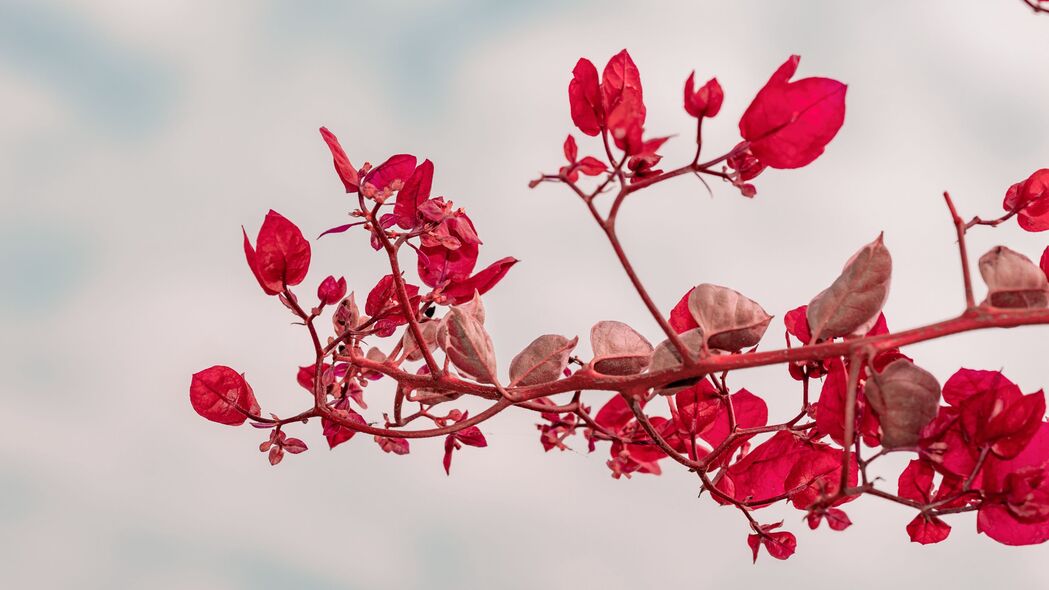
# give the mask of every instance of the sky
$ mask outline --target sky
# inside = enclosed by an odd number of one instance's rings
[[[699,499],[694,479],[668,465],[664,476],[612,480],[599,452],[542,453],[531,414],[508,412],[482,426],[490,447],[459,452],[450,478],[440,468],[441,441],[416,442],[407,457],[385,455],[363,435],[330,452],[315,424],[288,430],[311,447],[273,469],[257,451],[261,431],[221,427],[197,417],[187,400],[191,373],[221,363],[245,372],[264,407],[284,416],[306,407],[294,368],[311,361],[308,340],[279,304],[262,293],[243,261],[240,227],[252,234],[271,207],[295,221],[309,237],[344,221],[350,208],[316,128],[325,124],[339,135],[355,164],[406,151],[435,161],[435,189],[468,210],[484,242],[482,264],[510,255],[522,260],[487,298],[488,324],[502,366],[539,333],[583,336],[596,321],[618,318],[657,340],[657,331],[585,210],[564,187],[527,188],[528,180],[561,164],[561,143],[572,128],[565,88],[580,55],[599,63],[626,46],[641,70],[652,134],[676,134],[664,150],[669,163],[688,161],[691,124],[679,101],[684,78],[717,76],[727,94],[721,114],[705,127],[707,146],[722,153],[738,141],[737,118],[772,71],[791,54],[802,55],[799,75],[826,75],[849,83],[846,124],[821,158],[805,169],[764,173],[753,201],[718,183],[709,192],[686,176],[636,196],[620,214],[622,239],[654,298],[666,310],[697,282],[731,285],[776,315],[766,346],[780,343],[780,317],[829,284],[850,254],[882,232],[895,260],[893,291],[885,311],[892,329],[903,329],[950,317],[964,304],[952,228],[939,194],[949,188],[964,215],[997,216],[1006,187],[1049,163],[1049,78],[1044,75],[1049,23],[1016,1],[736,2],[513,1],[215,2],[0,0],[0,268],[0,417],[0,571],[10,588],[304,589],[745,587],[874,588],[937,585],[965,588],[1049,586],[1049,547],[1007,548],[976,534],[974,515],[959,515],[947,543],[923,548],[907,542],[908,511],[869,497],[848,506],[854,526],[841,533],[806,530],[799,512],[774,506],[762,519],[785,520],[800,542],[794,558],[751,565],[744,521],[733,511]],[[1003,370],[1027,392],[1047,385],[1043,330],[1026,328],[956,336],[905,351],[942,381],[960,367]],[[358,234],[316,240],[307,287],[334,273],[362,293],[387,271]],[[781,367],[734,375],[736,383],[766,398],[773,417],[790,417],[798,397]],[[972,234],[975,256],[1001,242],[1036,259],[1047,240],[1009,225]],[[379,381],[367,394],[375,409],[391,392]],[[886,467],[889,488],[904,459]],[[599,147],[580,140],[582,154]]]

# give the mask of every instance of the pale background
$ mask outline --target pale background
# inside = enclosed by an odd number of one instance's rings
[[[576,58],[585,54],[599,64],[627,46],[642,70],[652,134],[679,133],[666,149],[670,165],[688,159],[692,124],[680,105],[681,85],[693,67],[701,80],[716,74],[727,92],[723,112],[707,129],[711,155],[736,143],[738,116],[768,75],[791,53],[802,54],[801,75],[829,75],[849,83],[847,124],[822,158],[801,171],[771,171],[760,178],[754,202],[717,183],[712,200],[697,182],[685,177],[633,198],[624,211],[621,232],[656,300],[666,309],[694,282],[716,282],[737,288],[780,316],[827,285],[850,253],[884,229],[897,266],[887,311],[892,327],[907,328],[955,314],[962,303],[952,232],[939,193],[951,188],[964,214],[998,215],[1004,188],[1049,162],[1049,17],[1035,17],[1018,0],[890,2],[624,1],[278,2],[6,1],[0,2],[0,418],[0,584],[6,588],[524,588],[889,587],[1032,588],[1049,586],[1049,547],[1007,548],[976,534],[973,514],[952,518],[952,538],[933,548],[911,545],[903,529],[912,513],[872,498],[848,506],[855,526],[843,533],[809,532],[794,510],[770,509],[763,521],[785,519],[799,537],[798,554],[786,563],[763,557],[751,567],[743,518],[696,496],[695,480],[668,463],[668,475],[613,481],[600,454],[542,452],[529,414],[510,412],[482,426],[491,447],[457,454],[451,479],[440,468],[441,441],[414,443],[409,457],[386,456],[364,436],[329,453],[316,426],[292,428],[312,449],[272,469],[256,449],[264,433],[213,425],[194,415],[186,396],[191,373],[218,362],[246,372],[265,408],[285,414],[305,406],[293,372],[310,357],[306,337],[277,302],[264,296],[243,261],[240,224],[254,232],[271,206],[297,222],[310,237],[342,221],[349,207],[316,129],[323,123],[339,134],[355,164],[404,150],[436,161],[436,190],[468,208],[485,242],[482,264],[508,254],[523,260],[488,298],[489,323],[502,364],[539,333],[585,334],[595,320],[621,318],[655,338],[656,331],[582,206],[562,186],[527,190],[526,181],[561,164],[560,145],[571,126],[565,89]],[[1027,329],[956,337],[907,351],[943,380],[960,366],[1004,370],[1028,392],[1046,384],[1045,331]],[[309,289],[328,273],[346,274],[352,289],[367,290],[384,271],[356,234],[316,242]],[[733,378],[766,398],[776,418],[793,412],[799,393],[780,368]],[[1036,258],[1049,239],[1009,226],[973,235],[974,257],[1001,241]],[[783,342],[778,318],[764,346]],[[377,386],[368,397],[378,407],[389,393]]]

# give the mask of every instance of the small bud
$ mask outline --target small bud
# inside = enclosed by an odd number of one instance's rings
[[[345,278],[341,277],[337,280],[330,275],[322,281],[318,288],[318,298],[323,305],[333,305],[340,302],[346,293],[347,287]]]

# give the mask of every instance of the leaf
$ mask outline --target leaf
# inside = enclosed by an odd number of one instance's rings
[[[190,387],[190,401],[195,411],[201,416],[211,421],[227,425],[238,426],[244,423],[247,418],[246,414],[258,415],[261,410],[250,386],[240,373],[227,366],[213,366],[193,375]]]
[[[483,294],[487,292],[500,282],[512,266],[520,261],[512,257],[503,257],[465,280],[455,282],[441,291],[450,306],[462,303],[475,294]]]
[[[979,270],[989,290],[985,304],[1002,308],[1043,308],[1049,306],[1049,283],[1044,272],[1027,257],[1004,246],[997,246],[982,256],[979,261]]]
[[[458,306],[453,306],[446,317],[447,341],[446,353],[451,361],[464,375],[483,383],[495,384],[497,380],[495,355],[490,337],[481,325],[472,314]]]
[[[639,71],[625,48],[609,60],[603,71],[601,86],[604,112],[611,118],[612,113],[618,108],[623,107],[639,125],[643,125],[645,118],[645,109]]]
[[[578,157],[578,149],[576,141],[570,133],[566,138],[566,139],[563,145],[563,151],[567,161],[571,164],[576,162]]]
[[[429,199],[431,190],[434,171],[434,167],[431,161],[427,159],[415,169],[397,195],[394,210],[394,215],[398,226],[404,229],[411,229],[416,226],[418,208],[419,204]]]
[[[592,327],[590,337],[595,357],[591,364],[596,372],[608,375],[628,375],[641,373],[650,363],[654,348],[648,340],[625,323],[614,321],[600,321]]]
[[[384,452],[399,455],[405,455],[409,453],[410,449],[408,440],[404,438],[394,437],[385,437],[376,435],[374,438],[375,441]]]
[[[510,370],[511,386],[518,385],[528,386],[558,380],[567,366],[570,353],[578,343],[578,338],[568,339],[559,335],[543,335],[534,340],[511,361]]]
[[[1008,212],[1017,212],[1016,218],[1020,227],[1029,232],[1040,232],[1049,230],[1049,170],[1044,168],[1034,172],[1026,179],[1011,186],[1008,190],[1003,203],[1004,209]]]
[[[883,243],[883,233],[874,241],[861,248],[847,263],[841,273],[831,286],[817,295],[809,304],[806,312],[813,342],[820,340],[846,336],[858,332],[864,334],[877,319],[888,296],[891,281],[892,265],[891,256]]]
[[[813,77],[789,82],[795,73],[801,57],[794,55],[782,64],[758,93],[740,120],[739,126],[742,137],[750,143],[750,151],[764,165],[775,168],[798,168],[810,163],[823,153],[826,145],[834,138],[844,121],[846,85],[833,79]]]
[[[425,358],[422,350],[416,343],[413,332],[410,329],[405,331],[403,338],[403,348],[406,360],[411,361],[417,361]],[[435,321],[427,321],[419,324],[424,342],[428,350],[432,351],[437,345],[437,341],[439,326],[439,322]]]
[[[723,102],[723,90],[715,77],[711,79],[698,89],[694,89],[695,81],[695,73],[694,70],[687,80],[684,89],[684,108],[688,114],[699,119],[706,117],[715,117],[719,112]]]
[[[933,515],[919,514],[907,525],[906,530],[912,542],[914,542],[924,545],[937,543],[946,539],[951,531],[951,527],[940,519]]]
[[[261,226],[254,249],[242,227],[244,249],[247,262],[260,285],[268,295],[280,294],[286,286],[293,286],[301,283],[307,274],[311,257],[310,245],[296,225],[275,211],[270,210]]]
[[[937,416],[941,392],[940,386],[933,375],[906,359],[898,359],[885,367],[881,372],[870,375],[865,384],[864,393],[871,406],[878,415],[882,429],[881,444],[887,449],[917,446],[923,428]]]
[[[370,171],[363,180],[362,184],[372,184],[377,190],[382,191],[398,180],[405,182],[415,170],[417,161],[414,155],[398,154],[389,158],[384,162]]]
[[[325,417],[321,419],[322,431],[331,449],[351,439],[357,434],[358,430],[344,426],[337,421]],[[361,415],[349,407],[349,403],[347,399],[343,397],[334,407],[333,412],[345,420],[358,424],[365,425],[367,421]]]
[[[649,368],[649,373],[655,373],[682,365],[682,360],[676,348],[670,340],[664,340],[654,350]],[[680,339],[689,353],[695,358],[702,349],[703,337],[701,330],[697,328],[681,334]],[[663,395],[671,395],[698,382],[699,377],[665,384],[655,388],[656,393]]]
[[[604,123],[604,115],[598,77],[598,73],[594,64],[585,58],[580,58],[573,70],[573,77],[568,89],[572,119],[576,126],[586,135],[595,136],[599,134],[601,127]]]
[[[757,303],[729,288],[708,284],[702,284],[695,287],[689,296],[688,307],[697,325],[707,339],[707,343],[711,347],[729,351],[735,351],[754,346],[759,342],[766,330],[772,317]]]
[[[343,183],[347,193],[356,193],[359,189],[359,178],[357,170],[353,167],[335,135],[330,132],[326,127],[321,127],[320,132],[330,151],[333,157],[333,163],[338,176]]]
[[[347,286],[345,278],[341,276],[337,281],[331,274],[322,281],[323,282],[319,285],[317,295],[321,303],[325,305],[334,305],[339,303],[346,294]]]

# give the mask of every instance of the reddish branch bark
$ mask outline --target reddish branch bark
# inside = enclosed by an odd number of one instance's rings
[[[659,461],[668,458],[697,475],[697,484],[720,504],[733,506],[746,517],[755,558],[761,546],[776,558],[788,558],[797,543],[792,533],[755,519],[756,510],[783,500],[806,512],[813,529],[825,519],[835,531],[851,524],[840,506],[862,495],[875,496],[919,511],[907,532],[920,544],[941,541],[951,529],[939,517],[979,509],[980,530],[1005,543],[1024,544],[1049,540],[1049,432],[1042,393],[1025,396],[999,373],[961,370],[940,389],[939,383],[902,354],[903,347],[970,331],[1049,323],[1049,281],[1029,259],[1002,247],[978,261],[990,294],[983,304],[975,299],[965,234],[978,226],[995,227],[1015,217],[1030,232],[1049,228],[1049,169],[1009,188],[1001,218],[963,220],[948,193],[943,194],[956,233],[966,308],[957,317],[898,332],[889,332],[880,313],[888,293],[891,259],[881,237],[859,250],[832,285],[786,316],[787,348],[757,350],[771,318],[758,304],[724,286],[698,285],[667,315],[655,303],[619,240],[616,225],[623,202],[634,193],[681,176],[718,179],[750,198],[757,192],[751,181],[767,169],[803,167],[818,157],[840,128],[844,115],[845,85],[827,78],[793,79],[799,60],[794,55],[775,72],[739,121],[742,142],[703,163],[703,120],[719,114],[722,89],[714,78],[698,89],[689,76],[683,106],[697,120],[693,161],[668,171],[658,170],[664,138],[647,137],[639,73],[625,50],[611,59],[601,77],[588,59],[578,62],[569,90],[572,120],[583,134],[599,138],[604,157],[580,156],[574,136],[564,142],[566,165],[531,182],[562,184],[578,197],[602,232],[665,341],[654,349],[642,335],[619,322],[601,322],[592,331],[593,361],[571,355],[578,341],[551,334],[539,338],[513,359],[508,385],[501,380],[479,297],[499,282],[516,260],[506,257],[475,273],[479,242],[471,219],[442,198],[429,198],[433,166],[407,155],[395,155],[380,165],[354,168],[333,134],[321,129],[347,193],[356,193],[357,221],[324,233],[363,229],[375,249],[384,251],[391,271],[369,291],[363,314],[343,280],[325,279],[318,290],[319,305],[306,310],[293,289],[306,278],[311,248],[295,225],[271,211],[253,247],[245,234],[245,250],[250,268],[266,293],[277,296],[307,330],[313,365],[299,370],[299,383],[312,392],[312,406],[289,418],[265,416],[243,376],[221,365],[194,374],[190,398],[200,415],[219,423],[272,429],[262,447],[273,464],[307,447],[282,431],[299,423],[319,422],[332,448],[362,433],[372,436],[384,452],[408,453],[410,439],[444,438],[446,471],[456,450],[488,444],[477,425],[513,406],[539,414],[543,448],[562,448],[581,432],[590,448],[609,443],[613,476],[660,472]],[[765,403],[745,389],[732,393],[726,381],[739,370],[781,364],[800,385],[801,409],[787,421],[769,423]],[[867,470],[876,460],[894,452],[917,453],[893,493],[877,486]],[[394,382],[391,410],[380,424],[362,417],[364,387],[379,378]],[[432,290],[425,294],[407,279],[398,258],[406,244],[417,257],[419,279]],[[457,409],[436,411],[463,396],[485,399],[491,404],[474,416]],[[583,400],[587,391],[609,392],[596,414]],[[332,305],[333,333],[317,324]],[[824,377],[820,395],[813,401],[810,383]],[[364,347],[396,335],[383,351]],[[611,200],[607,216],[598,210],[599,199]],[[571,393],[570,402],[557,404],[551,397]],[[593,177],[592,189],[584,190],[580,176]],[[670,417],[653,413],[665,401]]]

